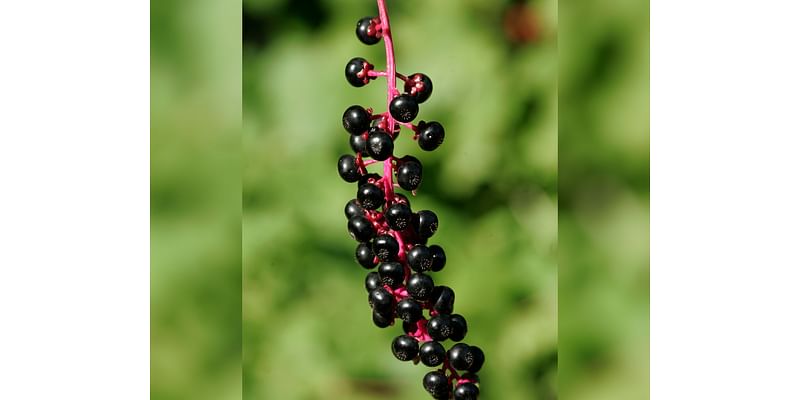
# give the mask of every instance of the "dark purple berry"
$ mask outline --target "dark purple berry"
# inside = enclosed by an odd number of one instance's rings
[[[391,115],[395,120],[406,123],[414,120],[419,112],[419,107],[417,101],[411,95],[405,94],[401,94],[392,100],[389,106],[389,110]]]
[[[359,243],[356,249],[355,253],[355,257],[358,263],[363,267],[367,269],[373,269],[377,264],[374,260],[374,255],[370,245],[367,243]]]
[[[485,361],[485,356],[483,352],[479,347],[475,346],[471,346],[470,349],[473,356],[473,360],[471,364],[467,370],[471,373],[478,373]]]
[[[355,182],[359,180],[362,174],[358,170],[358,166],[356,160],[354,156],[347,154],[349,155],[343,155],[339,158],[338,163],[338,172],[340,177],[347,182]]]
[[[419,349],[420,362],[429,367],[436,367],[442,364],[446,355],[445,347],[440,343],[436,341],[430,341],[422,344]]]
[[[437,272],[442,270],[446,263],[446,255],[442,247],[435,245],[431,245],[429,249],[432,259],[431,271]]]
[[[452,367],[458,370],[467,371],[473,364],[474,360],[474,355],[470,346],[464,343],[457,343],[448,352],[448,359]]]
[[[357,192],[357,198],[364,209],[370,210],[374,210],[382,206],[384,202],[384,192],[376,184],[368,183],[360,186]]]
[[[369,45],[373,45],[379,42],[380,38],[377,27],[379,23],[377,18],[371,17],[365,17],[360,19],[357,23],[355,33],[359,40],[363,43]]]
[[[401,361],[408,361],[414,359],[418,355],[419,347],[417,340],[410,336],[406,335],[402,335],[395,338],[392,343],[392,352],[397,359]]]
[[[360,187],[366,184],[371,183],[375,183],[381,179],[381,176],[376,173],[368,173],[363,175],[362,176],[358,182],[358,186]]]
[[[429,98],[432,93],[433,87],[431,79],[427,75],[420,73],[415,73],[407,77],[409,78],[405,81],[404,88],[405,92],[414,98],[417,104],[422,104]]]
[[[344,210],[345,215],[348,220],[355,216],[364,216],[364,211],[360,204],[359,204],[357,199],[351,199],[346,205]]]
[[[372,223],[364,216],[360,215],[356,215],[348,220],[348,230],[351,236],[356,240],[360,242],[366,242],[372,239],[376,233]]]
[[[383,312],[389,310],[391,312],[394,301],[394,296],[390,293],[385,288],[381,286],[369,292],[368,301],[371,307],[376,310]]]
[[[452,328],[450,320],[449,315],[441,315],[441,314],[433,317],[428,321],[427,326],[428,333],[434,341],[443,341],[448,339],[452,331]]]
[[[372,251],[381,261],[389,261],[395,258],[399,251],[399,245],[396,239],[390,235],[380,235],[373,240]]]
[[[384,214],[388,225],[392,230],[399,231],[405,230],[409,225],[412,215],[412,211],[408,205],[401,203],[395,203],[388,208]]]
[[[390,135],[382,130],[377,129],[375,130],[371,130],[368,137],[366,150],[368,155],[374,159],[379,161],[383,161],[387,159],[392,155],[394,148],[394,143]]]
[[[454,400],[477,400],[480,392],[478,388],[475,384],[469,382],[465,382],[456,386],[456,388],[454,391]]]
[[[352,105],[343,113],[342,122],[344,129],[351,134],[355,135],[364,133],[369,127],[371,119],[369,114],[366,109],[358,105]]]
[[[405,272],[402,264],[395,262],[383,262],[378,267],[378,272],[380,276],[382,283],[391,287],[395,288],[400,286],[403,282]]]
[[[412,299],[406,298],[397,303],[396,310],[397,316],[405,322],[412,323],[417,321],[422,318],[422,308],[420,304]]]
[[[387,311],[383,311],[373,310],[372,315],[373,323],[380,328],[385,328],[393,324],[393,317],[391,313],[391,310]]]
[[[428,247],[423,245],[416,245],[407,251],[407,261],[412,269],[417,272],[422,272],[431,269],[432,263],[433,261],[431,253]]]
[[[396,172],[398,183],[403,189],[411,191],[416,190],[422,182],[422,171],[423,173],[422,164],[415,157],[407,156],[398,161],[397,172]]]
[[[368,293],[382,286],[379,275],[376,271],[372,271],[367,274],[365,281],[365,287]]]
[[[366,147],[367,141],[365,137],[367,133],[361,134],[350,135],[349,142],[351,148],[354,152],[359,153],[366,153]]]
[[[435,121],[427,122],[419,122],[418,129],[418,144],[421,149],[427,151],[432,151],[439,147],[443,142],[445,135],[445,131],[441,124]]]
[[[432,308],[435,311],[440,314],[451,314],[454,308],[455,294],[453,290],[450,287],[442,285],[435,288],[430,299]]]
[[[412,218],[412,223],[417,234],[423,238],[429,238],[433,236],[438,229],[438,218],[434,212],[427,210],[422,210],[417,213],[417,218]],[[362,206],[366,207],[360,198]]]
[[[425,301],[430,297],[434,289],[434,284],[433,280],[430,276],[420,273],[410,275],[407,286],[407,291],[411,297],[419,301]]]
[[[355,87],[361,87],[365,85],[369,82],[369,78],[367,74],[371,66],[364,58],[357,57],[350,60],[345,67],[345,77],[350,84]]]
[[[467,332],[467,321],[462,315],[458,314],[452,314],[450,317],[451,325],[453,329],[449,339],[456,342],[463,340],[466,336]]]
[[[450,382],[445,374],[439,371],[431,371],[426,374],[423,379],[423,386],[428,393],[436,400],[446,400],[449,398],[451,390]]]

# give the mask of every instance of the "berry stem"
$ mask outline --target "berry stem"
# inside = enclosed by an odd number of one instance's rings
[[[388,14],[385,0],[377,0],[381,25],[381,31],[386,53],[387,63],[387,72],[384,74],[387,78],[387,110],[389,110],[391,102],[398,92],[396,86],[396,68],[393,44]],[[394,157],[392,156],[384,161],[384,188],[387,204],[391,204],[394,198],[394,192],[392,164]],[[394,132],[395,122],[394,118],[388,113],[389,132]]]

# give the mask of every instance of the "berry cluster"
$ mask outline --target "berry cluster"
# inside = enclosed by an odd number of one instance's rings
[[[443,247],[428,242],[438,229],[438,216],[430,210],[413,211],[408,197],[395,191],[396,186],[415,194],[422,181],[422,162],[410,155],[400,157],[394,156],[394,142],[400,135],[402,127],[410,129],[421,150],[433,151],[443,143],[445,132],[441,124],[436,121],[412,123],[417,117],[420,105],[430,97],[433,87],[429,77],[421,72],[405,76],[395,72],[394,53],[385,0],[377,0],[380,17],[364,17],[357,22],[356,35],[363,44],[373,45],[383,40],[386,48],[387,71],[378,71],[364,58],[352,58],[345,67],[345,77],[352,86],[361,87],[380,77],[387,77],[387,112],[377,114],[370,108],[354,105],[346,109],[342,118],[343,127],[350,135],[350,146],[356,155],[342,155],[338,162],[338,173],[345,182],[357,183],[356,197],[347,203],[344,210],[350,235],[358,242],[355,252],[356,262],[369,271],[365,281],[374,324],[381,328],[393,325],[396,319],[402,320],[404,334],[396,337],[390,346],[396,359],[438,368],[424,375],[423,387],[436,399],[475,400],[479,394],[477,373],[484,363],[484,352],[478,347],[458,342],[446,350],[443,341],[461,342],[467,334],[467,321],[462,315],[454,313],[455,293],[449,286],[436,285],[429,273],[442,270],[447,262]],[[368,172],[367,166],[383,162],[383,175]],[[404,93],[400,93],[396,86],[398,77],[404,82]],[[429,319],[423,315],[427,309]]]

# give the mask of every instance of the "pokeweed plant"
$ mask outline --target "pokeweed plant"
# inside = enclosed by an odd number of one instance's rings
[[[350,235],[358,242],[355,252],[356,261],[369,272],[364,280],[374,324],[382,329],[392,326],[397,318],[401,320],[404,333],[392,340],[391,349],[397,359],[436,368],[423,376],[423,388],[436,399],[474,400],[479,396],[479,379],[477,374],[484,362],[484,353],[479,347],[461,343],[454,344],[446,351],[444,341],[460,342],[467,336],[467,321],[462,315],[454,313],[455,293],[449,286],[435,284],[429,272],[441,271],[446,263],[446,254],[441,246],[427,244],[438,228],[438,216],[431,210],[413,211],[408,197],[394,190],[399,188],[415,194],[422,181],[423,166],[419,159],[409,155],[398,157],[394,154],[394,141],[400,137],[402,127],[414,133],[412,137],[423,151],[433,151],[443,143],[445,131],[442,125],[435,121],[412,123],[417,117],[420,105],[431,96],[433,88],[431,79],[423,73],[415,73],[407,76],[397,73],[390,25],[385,0],[377,0],[379,17],[362,17],[356,24],[356,37],[367,46],[383,41],[386,53],[386,71],[377,70],[365,58],[355,57],[346,64],[345,77],[352,86],[361,87],[382,76],[387,80],[386,112],[376,114],[372,108],[354,105],[346,109],[342,118],[343,127],[350,135],[350,145],[355,154],[342,155],[338,161],[338,173],[345,182],[357,183],[356,197],[347,203],[344,210]],[[367,165],[383,163],[383,174],[368,172]],[[397,79],[403,81],[403,94],[398,90]]]

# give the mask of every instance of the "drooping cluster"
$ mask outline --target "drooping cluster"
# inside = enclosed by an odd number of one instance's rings
[[[394,143],[401,136],[401,127],[409,129],[422,151],[433,151],[443,144],[445,133],[443,126],[435,121],[412,123],[418,116],[419,108],[432,94],[433,86],[430,78],[421,72],[405,76],[396,72],[392,39],[385,0],[378,0],[379,17],[363,17],[356,23],[356,35],[363,44],[374,45],[383,40],[386,50],[386,71],[375,70],[374,65],[359,57],[351,59],[345,66],[345,77],[352,86],[362,87],[379,77],[387,77],[387,112],[376,113],[369,107],[354,104],[346,109],[342,118],[343,127],[349,133],[350,146],[354,153],[341,156],[338,162],[338,173],[345,182],[356,183],[356,195],[344,208],[349,234],[356,240],[355,259],[364,268],[371,271],[366,275],[365,284],[374,324],[383,329],[402,321],[403,334],[396,337],[391,344],[391,351],[397,359],[437,368],[424,375],[423,386],[435,399],[473,400],[479,396],[479,379],[476,374],[484,364],[484,353],[479,347],[461,343],[468,331],[467,320],[461,315],[454,312],[455,294],[451,287],[436,284],[430,273],[440,271],[446,266],[446,253],[440,245],[428,243],[438,229],[438,216],[431,210],[413,210],[408,197],[394,191],[397,187],[415,194],[423,179],[423,167],[420,160],[410,155],[396,156]],[[367,166],[383,163],[382,174],[368,171]],[[404,82],[402,94],[396,86],[397,78]],[[449,340],[454,343],[446,350],[444,342]]]

